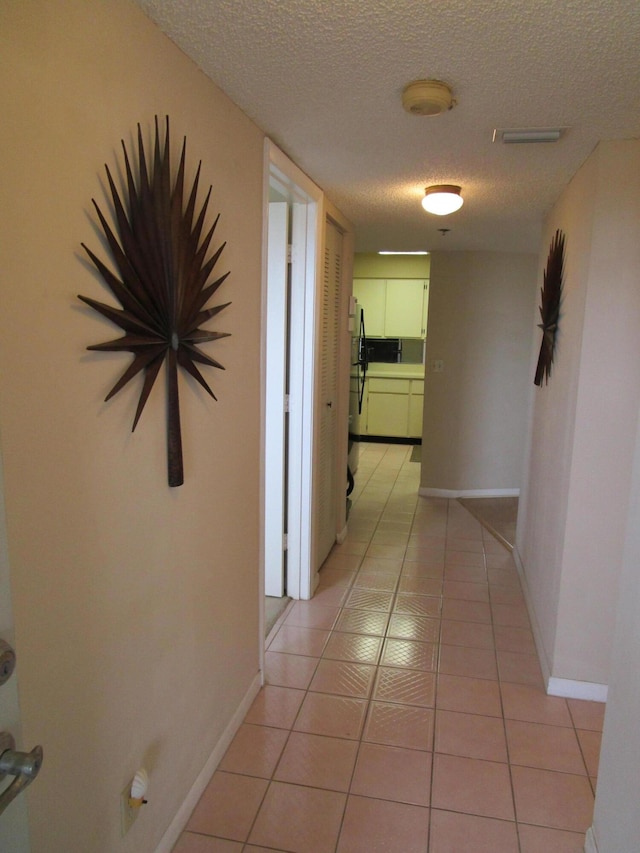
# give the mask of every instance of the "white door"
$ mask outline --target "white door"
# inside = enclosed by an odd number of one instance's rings
[[[6,531],[2,463],[0,458],[0,638],[14,648],[14,635],[10,591],[9,564]],[[25,793],[23,792],[11,803],[0,817],[0,850],[12,853],[29,853],[30,848],[28,834],[27,811]],[[21,733],[17,686],[19,674],[19,657],[15,672],[0,688],[0,731],[8,732],[14,737],[18,751],[23,748]],[[13,779],[8,776],[0,785],[0,790],[5,790]]]
[[[337,438],[338,336],[339,310],[343,255],[343,237],[336,225],[327,219],[325,227],[325,247],[321,318],[319,364],[320,374],[318,476],[318,539],[317,568],[321,566],[334,544],[336,539],[338,478],[336,455]],[[346,483],[346,470],[343,478]]]
[[[274,220],[279,223],[270,235],[270,202],[286,202],[289,207],[290,262],[288,268],[288,357],[285,350],[274,356],[274,397],[280,397],[282,385],[282,358],[287,366],[288,386],[288,413],[286,424],[282,427],[283,409],[268,399],[273,388],[267,367],[267,353],[273,342],[268,331],[269,295],[268,258],[265,258],[263,290],[264,320],[263,398],[262,495],[264,531],[263,541],[266,591],[268,564],[272,566],[274,583],[278,583],[282,553],[283,516],[287,534],[286,571],[286,593],[289,597],[308,599],[312,594],[312,464],[314,456],[314,359],[315,351],[317,247],[320,243],[318,212],[323,193],[272,142],[265,140],[265,247],[274,242],[273,256],[282,253],[282,237],[285,230],[283,208],[273,207]],[[274,315],[283,318],[285,294],[281,294],[274,303]],[[283,484],[273,489],[267,477],[267,469]],[[282,329],[273,335],[277,350],[282,343],[283,333]],[[275,511],[270,511],[272,501],[277,505]],[[285,429],[284,442],[278,435]],[[266,424],[269,417],[274,430]]]
[[[266,319],[267,329],[265,395],[265,498],[265,595],[280,598],[286,594],[284,537],[286,532],[286,476],[287,464],[286,395],[287,391],[288,311],[288,242],[289,206],[286,201],[278,202],[269,202],[267,254],[267,296]]]

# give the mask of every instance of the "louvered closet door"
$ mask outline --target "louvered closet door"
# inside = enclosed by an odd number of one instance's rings
[[[338,328],[343,239],[342,234],[333,223],[327,221],[325,227],[325,247],[320,345],[320,423],[318,465],[318,514],[319,518],[317,568],[325,560],[335,541],[337,500],[336,459],[337,427],[337,402]]]

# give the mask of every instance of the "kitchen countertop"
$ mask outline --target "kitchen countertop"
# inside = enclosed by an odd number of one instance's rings
[[[368,378],[416,379],[414,380],[420,380],[424,379],[424,366],[415,364],[394,364],[376,363],[372,362],[369,366],[366,374]]]

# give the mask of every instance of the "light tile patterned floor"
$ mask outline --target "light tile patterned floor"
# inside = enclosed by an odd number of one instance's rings
[[[364,443],[354,491],[347,541],[333,550],[321,572],[320,584],[313,601],[295,603],[278,626],[266,653],[266,681],[175,848],[175,853],[481,853],[582,853],[585,830],[590,826],[604,707],[600,704],[545,696],[527,614],[512,556],[456,501],[418,498],[419,465],[409,461],[411,447]]]

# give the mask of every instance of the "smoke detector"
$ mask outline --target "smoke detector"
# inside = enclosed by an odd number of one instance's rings
[[[417,80],[408,84],[404,89],[402,95],[402,103],[405,110],[413,115],[424,116],[434,116],[451,109],[455,106],[456,102],[448,85],[442,81],[434,80]]]

